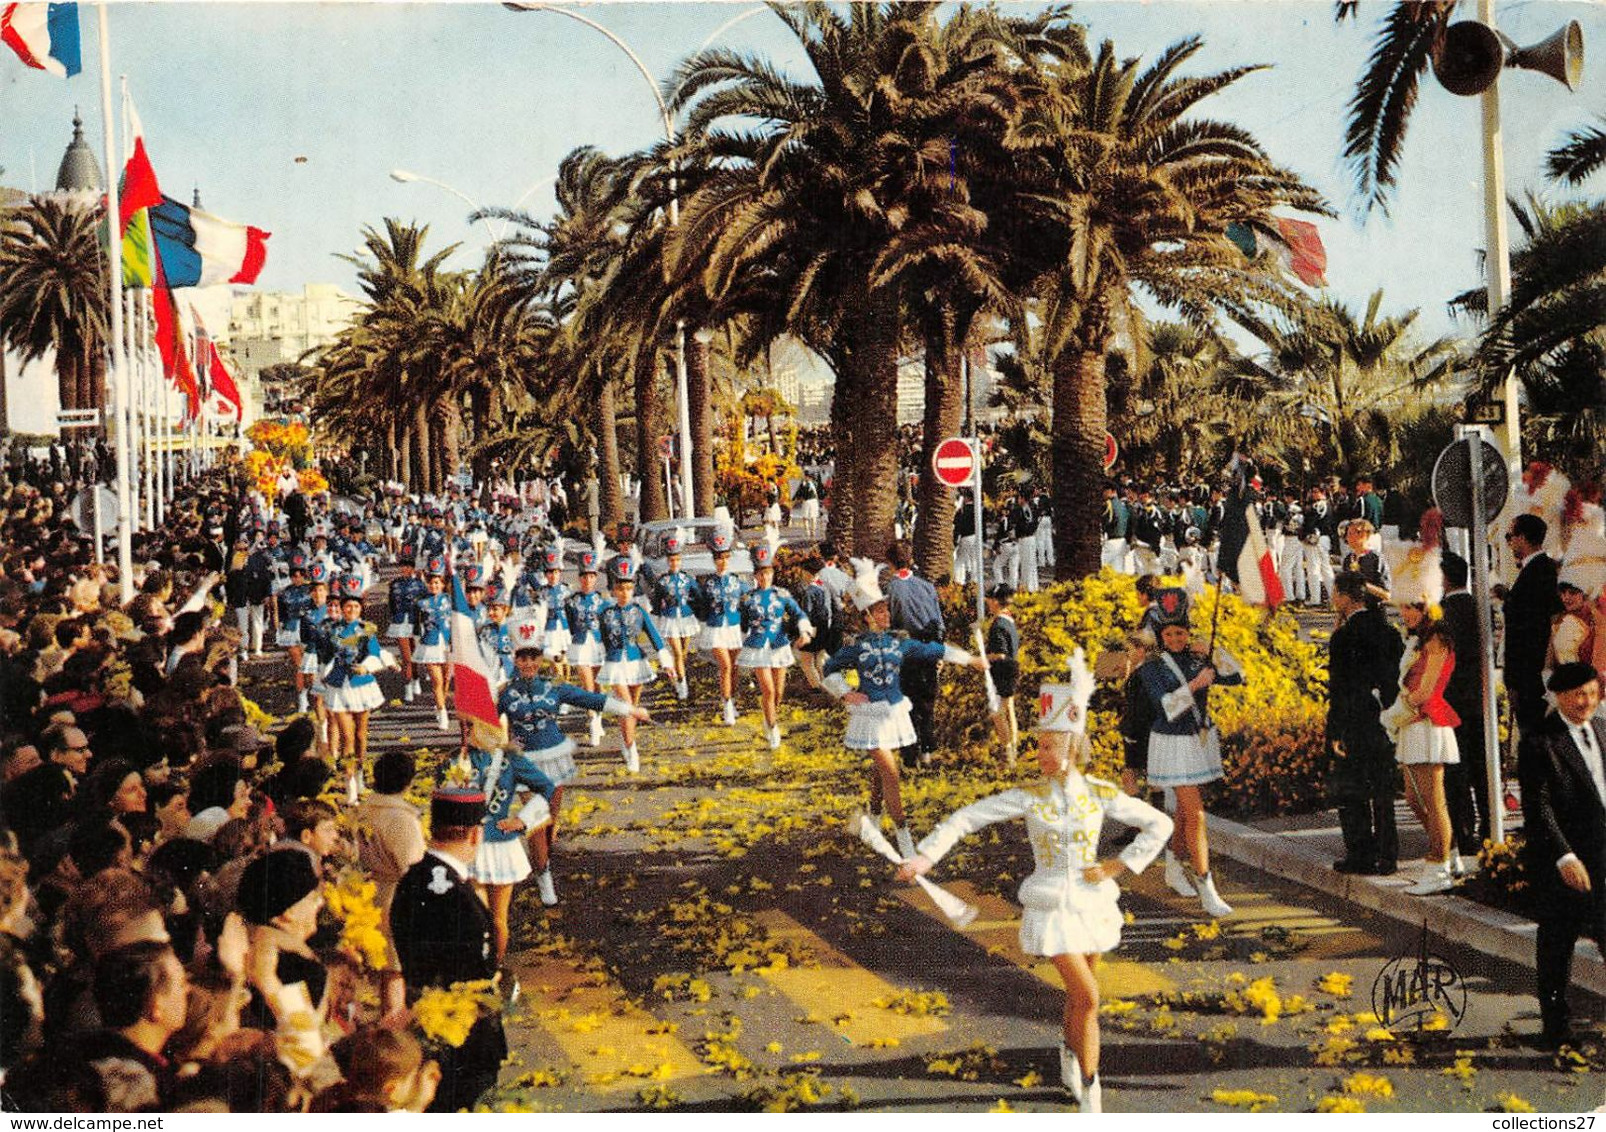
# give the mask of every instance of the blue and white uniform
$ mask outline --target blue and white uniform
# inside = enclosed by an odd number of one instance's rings
[[[419,641],[414,656],[415,663],[444,665],[448,662],[451,639],[452,598],[449,593],[444,592],[440,594],[426,594],[416,605],[415,620]]]
[[[301,672],[313,677],[311,685],[313,691],[318,691],[322,685],[321,675],[323,663],[320,659],[320,651],[327,651],[326,637],[334,622],[330,615],[330,607],[327,603],[323,605],[311,604],[300,619],[300,634],[304,649]]]
[[[967,651],[939,642],[919,642],[889,631],[866,633],[831,656],[823,667],[824,685],[838,699],[852,690],[841,673],[851,669],[858,673],[858,691],[869,697],[867,703],[852,705],[843,745],[856,750],[896,750],[918,742],[910,715],[910,703],[901,690],[900,673],[906,659],[965,664],[972,658]]]
[[[302,619],[313,604],[310,589],[305,583],[289,585],[278,593],[279,625],[276,636],[276,645],[287,648],[301,646],[303,642],[300,630]]]
[[[333,712],[359,712],[370,711],[382,705],[384,699],[375,674],[382,667],[376,627],[367,621],[332,623],[325,636],[332,654],[324,663],[322,698],[327,709]]]
[[[498,694],[498,712],[507,718],[511,743],[556,785],[561,786],[577,777],[578,770],[573,758],[574,744],[558,727],[557,720],[560,707],[565,705],[619,715],[628,714],[631,707],[611,697],[538,677],[516,677]]]
[[[565,613],[570,635],[567,657],[569,664],[600,668],[605,659],[600,627],[600,612],[609,599],[594,590],[588,593],[572,592],[565,604]]]
[[[723,574],[711,574],[702,576],[694,593],[693,604],[704,624],[697,644],[701,650],[722,649],[737,651],[742,647],[740,602],[750,586],[735,574],[727,572]]]
[[[1208,715],[1208,688],[1195,692],[1186,686],[1207,666],[1207,659],[1187,647],[1179,653],[1162,650],[1139,668],[1137,674],[1150,705],[1153,722],[1148,745],[1148,780],[1152,786],[1169,787],[1204,784],[1222,778],[1223,772],[1218,733]],[[1218,669],[1214,685],[1228,686],[1244,684],[1242,672],[1225,670],[1228,664]]]
[[[530,875],[531,868],[524,842],[529,832],[551,822],[549,802],[558,787],[533,761],[521,753],[472,749],[468,756],[475,784],[483,791],[486,801],[486,812],[483,822],[484,838],[469,869],[470,878],[482,884],[503,885],[519,883]],[[510,817],[516,817],[524,823],[524,830],[504,831],[497,824]]]
[[[702,622],[697,614],[693,604],[697,583],[693,576],[683,570],[666,573],[655,580],[651,590],[654,615],[663,637],[675,639],[693,639],[702,631]]]
[[[517,644],[510,625],[506,620],[500,623],[494,622],[488,618],[478,626],[477,632],[482,653],[487,663],[498,677],[498,686],[512,679],[514,668],[514,654]]]
[[[554,583],[543,585],[539,592],[547,610],[543,649],[543,653],[547,658],[562,662],[567,662],[568,650],[572,635],[566,611],[567,601],[574,591],[564,582],[560,580]]]
[[[742,668],[787,668],[795,663],[787,631],[787,621],[790,617],[796,625],[799,636],[812,635],[812,626],[806,614],[786,589],[772,586],[751,591],[744,595],[740,604],[742,647],[735,663]]]
[[[420,601],[429,595],[427,587],[420,577],[400,577],[391,582],[388,594],[388,604],[390,620],[385,636],[392,638],[410,638],[414,636],[416,612]]]
[[[599,616],[600,628],[604,649],[604,662],[598,674],[598,683],[607,686],[637,686],[651,683],[657,673],[638,642],[644,634],[658,654],[660,664],[667,666],[673,661],[665,653],[665,645],[651,615],[634,601],[621,605],[610,600],[602,609]]]

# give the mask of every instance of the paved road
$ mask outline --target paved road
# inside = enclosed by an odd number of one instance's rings
[[[514,908],[513,966],[525,988],[508,1024],[514,1052],[492,1105],[553,1111],[845,1108],[873,1111],[1066,1110],[1053,1049],[1061,1000],[1052,969],[1018,952],[1013,888],[1028,870],[1029,852],[1019,825],[980,834],[943,862],[939,878],[979,905],[982,914],[965,931],[954,931],[916,890],[891,884],[888,867],[844,832],[844,818],[863,802],[860,762],[839,750],[840,717],[815,702],[798,679],[785,714],[786,747],[773,755],[764,748],[750,687],[736,728],[717,727],[705,706],[689,712],[663,686],[648,693],[657,723],[642,730],[643,774],[625,775],[611,726],[602,751],[581,750],[582,779],[570,790],[555,867],[562,904],[549,911],[522,890]],[[1291,885],[1224,864],[1224,893],[1238,914],[1217,925],[1163,887],[1158,868],[1128,883],[1126,938],[1102,966],[1107,1111],[1303,1110],[1358,1102],[1371,1111],[1480,1111],[1529,1102],[1541,1111],[1583,1111],[1601,1104],[1601,1061],[1564,1063],[1527,1048],[1511,1033],[1534,1030],[1529,972],[1436,946],[1459,973],[1466,1011],[1443,1030],[1391,1035],[1370,1018],[1372,985],[1389,961],[1418,955],[1417,933],[1382,923]],[[1012,773],[948,760],[909,783],[908,799],[917,837],[956,805],[1000,786]],[[392,745],[443,751],[443,739],[423,703],[381,708],[371,727],[374,754]],[[272,711],[289,708],[281,659],[252,662],[247,690]],[[708,669],[694,669],[693,698],[711,703]],[[582,742],[583,719],[568,724]]]

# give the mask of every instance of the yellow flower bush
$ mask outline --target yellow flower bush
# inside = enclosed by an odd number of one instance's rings
[[[382,971],[388,966],[388,943],[381,929],[382,915],[375,902],[376,885],[359,871],[352,869],[344,873],[337,884],[325,884],[324,891],[326,909],[341,922],[340,950],[370,971]]]
[[[1325,805],[1320,772],[1326,709],[1327,663],[1324,648],[1299,638],[1299,626],[1291,614],[1249,606],[1234,595],[1224,595],[1215,646],[1233,655],[1245,673],[1245,686],[1212,689],[1209,708],[1221,735],[1225,780],[1217,786],[1212,811],[1231,816],[1300,812]],[[1067,659],[1079,645],[1095,669],[1101,653],[1119,646],[1125,633],[1138,625],[1142,609],[1132,577],[1105,570],[1099,574],[1016,597],[1012,604],[1021,633],[1019,710],[1025,724],[1039,683],[1062,675]],[[982,682],[946,669],[936,711],[940,746],[952,751],[980,753],[992,741]],[[1092,747],[1091,772],[1115,779],[1122,765],[1119,719],[1122,689],[1105,681],[1093,699],[1089,735]],[[950,586],[941,591],[948,639],[969,644],[973,637],[974,591]],[[1192,601],[1191,616],[1196,636],[1208,641],[1217,595],[1212,588]]]

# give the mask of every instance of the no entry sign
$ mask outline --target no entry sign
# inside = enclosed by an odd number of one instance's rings
[[[933,469],[938,482],[953,489],[970,485],[976,467],[976,456],[970,440],[963,438],[947,438],[938,445],[933,456]]]

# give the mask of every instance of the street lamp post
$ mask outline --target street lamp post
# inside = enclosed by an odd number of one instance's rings
[[[673,117],[653,75],[635,51],[611,29],[583,14],[567,8],[534,0],[505,0],[504,6],[516,11],[544,11],[565,16],[598,32],[625,53],[645,81],[658,109],[666,140],[672,148],[678,140]],[[678,424],[680,434],[681,480],[684,516],[694,517],[696,513],[692,465],[692,451],[685,342],[685,321],[677,318],[675,342],[677,397],[679,403]],[[767,9],[761,6],[743,11],[722,23],[698,48],[698,54],[715,39],[736,24]],[[671,227],[679,227],[678,185],[672,175],[670,182],[670,198],[668,206],[668,221]]]
[[[429,184],[441,189],[459,198],[469,205],[473,215],[481,213],[482,209],[479,203],[465,193],[451,185],[437,179],[402,169],[392,169],[389,174],[390,178],[396,182],[405,184],[419,182]],[[485,217],[480,216],[480,222],[485,228],[492,242],[497,243],[501,237]]]

